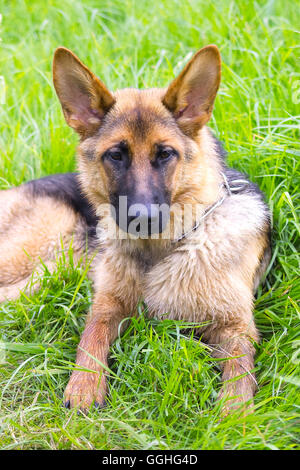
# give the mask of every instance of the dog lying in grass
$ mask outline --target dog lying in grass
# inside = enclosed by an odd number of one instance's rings
[[[203,339],[211,345],[215,356],[227,360],[221,361],[223,385],[219,396],[224,398],[224,413],[237,404],[250,403],[257,385],[254,374],[254,343],[259,339],[253,316],[253,296],[270,259],[270,214],[259,188],[240,173],[227,167],[222,146],[205,125],[210,119],[221,76],[221,59],[217,46],[211,45],[199,50],[166,89],[122,89],[113,93],[70,51],[61,47],[55,51],[53,66],[54,85],[67,123],[79,134],[78,157],[78,174],[55,175],[26,183],[18,187],[0,192],[0,301],[16,298],[39,269],[40,259],[50,269],[54,269],[56,253],[72,244],[75,259],[80,259],[87,248],[91,261],[90,273],[94,286],[94,299],[78,349],[76,361],[78,369],[73,371],[65,392],[65,406],[87,410],[91,405],[102,406],[105,400],[107,359],[110,345],[125,326],[124,319],[136,314],[137,305],[142,299],[146,304],[149,317],[179,319],[204,325],[199,329]]]

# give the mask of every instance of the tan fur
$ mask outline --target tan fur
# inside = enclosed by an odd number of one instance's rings
[[[98,234],[101,251],[94,260],[90,275],[93,279],[95,293],[93,305],[79,347],[76,361],[79,367],[90,371],[74,371],[64,395],[68,404],[86,409],[94,402],[103,403],[106,391],[105,371],[110,344],[116,337],[124,319],[134,314],[138,301],[145,299],[150,317],[180,319],[196,323],[209,322],[204,326],[199,326],[199,331],[212,347],[214,355],[227,360],[222,363],[224,386],[220,394],[243,403],[252,398],[255,389],[253,341],[258,341],[258,334],[253,319],[253,289],[263,273],[261,268],[268,243],[265,210],[260,198],[243,193],[230,196],[203,221],[198,229],[179,242],[175,240],[181,235],[179,224],[184,204],[199,205],[200,214],[192,211],[185,231],[189,232],[199,217],[226,192],[222,184],[222,168],[212,136],[204,124],[209,120],[220,79],[220,57],[216,46],[209,46],[196,54],[183,71],[167,90],[144,90],[124,89],[111,94],[106,88],[71,52],[61,48],[56,52],[54,64],[54,83],[68,123],[79,132],[81,139],[78,149],[78,164],[82,188],[101,218]],[[32,207],[33,201],[23,198],[20,189],[0,193],[0,199],[6,207],[0,214],[0,286],[15,285],[30,274],[35,267],[39,256],[50,260],[59,246],[60,236],[68,245],[73,233],[80,232],[81,218],[65,205],[48,198],[37,199]],[[103,204],[110,201],[109,193],[115,185],[114,171],[101,158],[105,151],[125,139],[132,151],[132,170],[140,190],[146,191],[156,184],[157,175],[152,169],[155,145],[162,143],[176,148],[180,158],[165,168],[164,179],[171,193],[171,215],[168,227],[170,238],[165,240],[162,233],[155,239],[110,239],[105,228],[111,220],[110,212],[103,211]],[[17,217],[17,234],[8,235],[12,217]],[[69,82],[77,94],[73,100],[69,88]],[[230,400],[225,406],[225,412],[230,406]]]
[[[30,282],[38,288],[37,280],[42,269],[40,265],[41,261],[50,269],[54,269],[56,257],[60,255],[63,250],[68,250],[71,242],[73,250],[75,263],[82,255],[82,243],[81,236],[84,229],[80,216],[64,204],[47,197],[34,198],[30,197],[25,187],[21,187],[0,192],[0,301],[15,298],[19,295],[20,289],[24,289]],[[35,278],[31,276],[35,270]]]

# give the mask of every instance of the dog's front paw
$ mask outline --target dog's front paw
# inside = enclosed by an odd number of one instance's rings
[[[81,371],[74,371],[72,374],[64,394],[64,403],[67,408],[77,408],[86,413],[92,405],[98,408],[105,406],[106,386],[106,379],[102,370],[101,373],[97,373]]]

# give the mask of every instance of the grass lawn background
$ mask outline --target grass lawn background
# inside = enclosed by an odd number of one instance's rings
[[[300,4],[293,0],[246,1],[168,0],[96,0],[10,1],[0,0],[1,25],[0,70],[6,85],[6,101],[0,107],[0,188],[4,189],[44,175],[74,170],[76,137],[65,123],[52,85],[51,65],[54,49],[61,44],[71,49],[111,88],[165,86],[180,70],[191,54],[204,45],[215,43],[220,47],[223,60],[223,76],[211,126],[227,148],[229,164],[249,174],[265,193],[273,213],[273,256],[266,282],[259,290],[255,306],[255,318],[263,339],[257,348],[256,367],[259,390],[255,399],[255,413],[246,417],[236,413],[221,421],[215,399],[220,388],[220,379],[216,361],[212,360],[206,347],[195,338],[184,335],[181,324],[173,321],[158,322],[145,320],[143,314],[133,321],[128,331],[113,345],[108,408],[92,412],[86,417],[62,408],[62,397],[75,357],[76,348],[91,301],[91,286],[82,270],[64,266],[64,260],[60,260],[56,274],[45,273],[42,290],[29,298],[23,294],[18,301],[0,305],[0,337],[6,353],[0,351],[0,448],[7,449],[290,449],[299,448],[299,384],[300,343],[299,326],[299,219],[299,129],[300,75],[296,62],[299,49],[299,35],[296,31]]]

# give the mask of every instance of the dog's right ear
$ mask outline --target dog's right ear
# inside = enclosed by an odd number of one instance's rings
[[[64,115],[68,125],[81,135],[82,138],[92,135],[100,126],[105,115],[113,105],[116,100],[103,83],[68,49],[61,47],[55,50],[53,65],[53,80],[55,89],[61,103]]]

